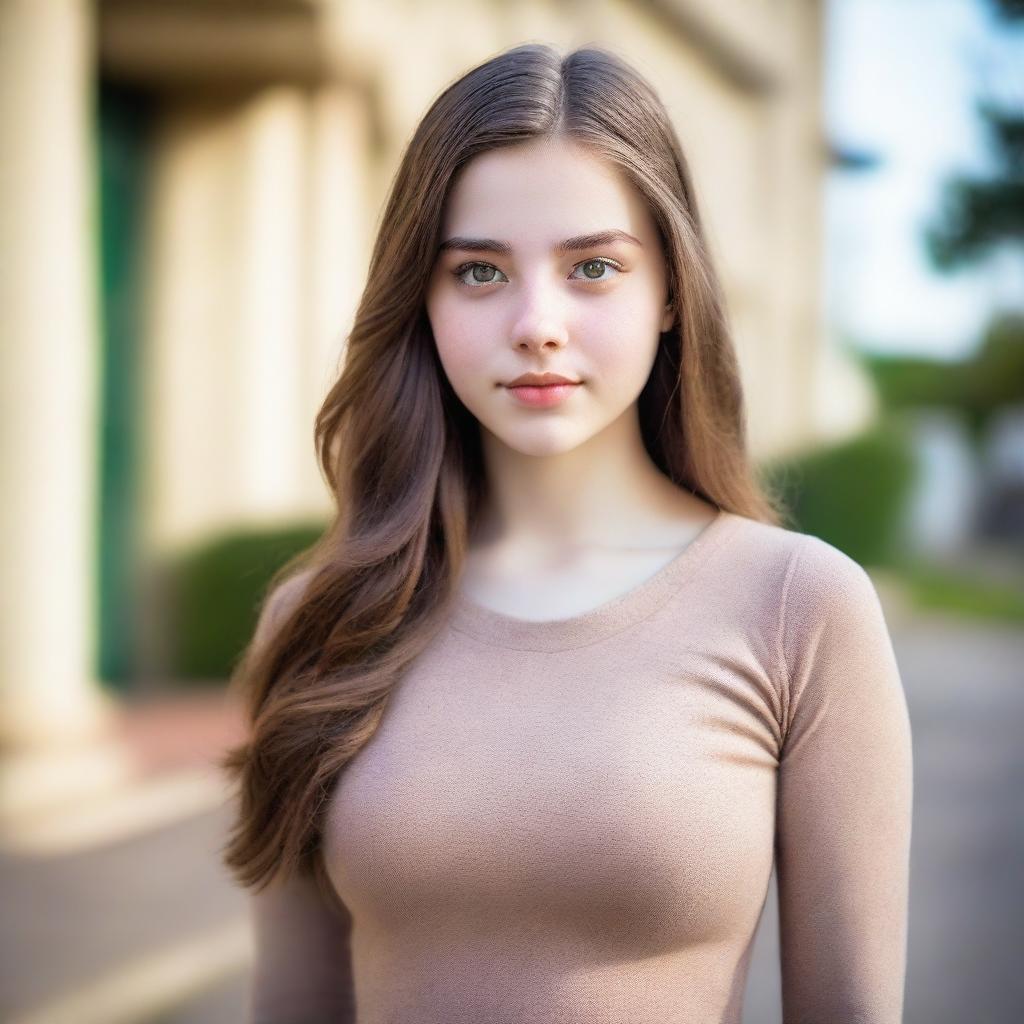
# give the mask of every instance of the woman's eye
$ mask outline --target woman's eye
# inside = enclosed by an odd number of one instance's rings
[[[507,282],[507,277],[495,267],[489,264],[478,262],[464,264],[452,272],[457,280],[464,285],[471,288],[481,287],[499,280],[498,275]],[[614,261],[603,258],[594,258],[576,265],[573,272],[582,271],[584,275],[575,279],[604,282],[622,271]],[[616,273],[611,275],[605,272],[608,268]]]
[[[504,277],[501,271],[489,264],[476,262],[462,265],[453,272],[458,280],[469,287],[476,287],[492,283],[496,280],[494,275],[499,274]],[[471,272],[471,280],[465,280],[466,274]]]
[[[578,265],[574,270],[582,269],[584,272],[584,279],[598,281],[602,281],[607,280],[611,277],[620,272],[619,268],[613,261],[602,258],[588,260]],[[604,268],[614,270],[615,274],[609,275],[604,273]],[[597,271],[597,273],[591,273],[588,271]]]

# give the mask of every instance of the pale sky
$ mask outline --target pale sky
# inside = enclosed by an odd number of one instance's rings
[[[990,166],[983,132],[973,111],[974,96],[988,85],[1024,104],[1024,27],[1008,31],[992,19],[984,0],[828,0],[825,110],[830,139],[840,147],[875,153],[882,162],[872,171],[832,173],[826,189],[826,226],[828,246],[826,292],[831,330],[864,348],[954,358],[972,351],[990,309],[997,305],[1024,305],[1024,256],[1005,253],[994,263],[944,276],[932,271],[919,239],[921,227],[938,207],[942,177],[956,169],[985,171]]]

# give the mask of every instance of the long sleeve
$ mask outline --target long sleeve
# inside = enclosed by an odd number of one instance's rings
[[[350,949],[351,918],[340,901],[329,902],[316,878],[294,876],[283,883],[277,881],[250,897],[255,939],[255,958],[252,989],[253,1024],[354,1024],[355,1016]]]
[[[778,772],[775,850],[779,897],[783,1024],[900,1024],[905,978],[912,794],[912,754],[909,715],[897,663],[879,599],[869,576],[856,561],[819,538],[804,534],[790,562],[781,612],[783,740]]]
[[[251,982],[252,1024],[352,1024],[356,1020],[350,946],[352,920],[347,908],[330,886],[320,858],[316,858],[314,875],[276,879],[263,890],[250,890],[249,901],[254,933],[255,956]],[[296,604],[310,575],[306,571],[282,583],[265,602],[254,633],[254,645],[265,644]]]

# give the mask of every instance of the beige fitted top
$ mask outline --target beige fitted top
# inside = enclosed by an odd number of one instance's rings
[[[630,592],[577,617],[539,622],[510,617],[461,597],[446,627],[398,682],[376,733],[338,778],[323,834],[324,864],[335,906],[310,879],[293,879],[252,897],[256,942],[252,997],[256,1024],[717,1024],[739,1024],[750,953],[775,858],[779,893],[783,1013],[786,1024],[899,1024],[903,1002],[912,792],[911,736],[907,705],[883,612],[871,579],[853,559],[818,538],[722,511],[675,559]]]

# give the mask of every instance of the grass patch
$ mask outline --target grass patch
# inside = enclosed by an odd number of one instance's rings
[[[923,610],[937,610],[976,619],[1001,622],[1024,624],[1024,581],[1017,587],[960,570],[926,563],[905,563],[890,567],[894,573],[907,588],[908,594],[914,605]]]

